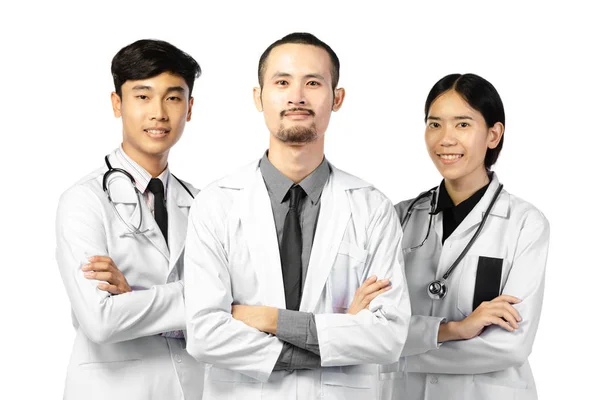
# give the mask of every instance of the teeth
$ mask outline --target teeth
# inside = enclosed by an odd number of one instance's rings
[[[439,157],[445,160],[455,160],[460,158],[463,156],[460,154],[440,154]]]
[[[145,131],[151,134],[157,135],[159,134],[163,134],[167,132],[164,130],[155,130],[149,129]]]

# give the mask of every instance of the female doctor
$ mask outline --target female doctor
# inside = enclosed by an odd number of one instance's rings
[[[473,74],[453,74],[443,78],[434,85],[427,98],[425,106],[426,129],[425,140],[428,153],[443,179],[440,185],[415,198],[396,205],[404,231],[403,248],[413,316],[403,354],[406,372],[405,379],[396,381],[395,397],[410,399],[477,399],[537,399],[536,388],[528,360],[540,318],[549,235],[549,225],[542,213],[530,204],[504,190],[498,176],[490,170],[502,148],[505,123],[503,104],[495,88],[485,79]]]

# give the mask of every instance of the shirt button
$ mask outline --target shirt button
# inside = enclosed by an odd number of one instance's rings
[[[436,376],[432,376],[430,379],[430,383],[433,384],[437,384],[438,382],[438,377]]]
[[[175,353],[174,358],[177,363],[181,363],[182,361],[182,359],[180,355],[179,354],[176,354]]]

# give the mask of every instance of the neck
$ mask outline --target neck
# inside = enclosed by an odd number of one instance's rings
[[[151,155],[143,153],[131,146],[127,143],[123,142],[122,145],[123,151],[134,161],[143,168],[154,178],[158,177],[162,172],[166,169],[168,160],[168,151],[162,154],[158,155]]]
[[[269,147],[268,158],[273,165],[283,174],[295,183],[300,182],[320,165],[324,157],[324,142],[322,137],[313,142],[302,144],[292,144],[284,143],[271,135]]]
[[[485,168],[482,169],[475,171],[467,176],[454,180],[445,179],[444,182],[446,189],[451,199],[456,206],[473,195],[477,191],[489,183],[490,181]]]

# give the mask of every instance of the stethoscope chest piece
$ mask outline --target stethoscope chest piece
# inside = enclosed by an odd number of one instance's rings
[[[427,293],[431,299],[435,300],[439,300],[445,297],[447,293],[447,286],[445,280],[434,280],[428,284]]]

